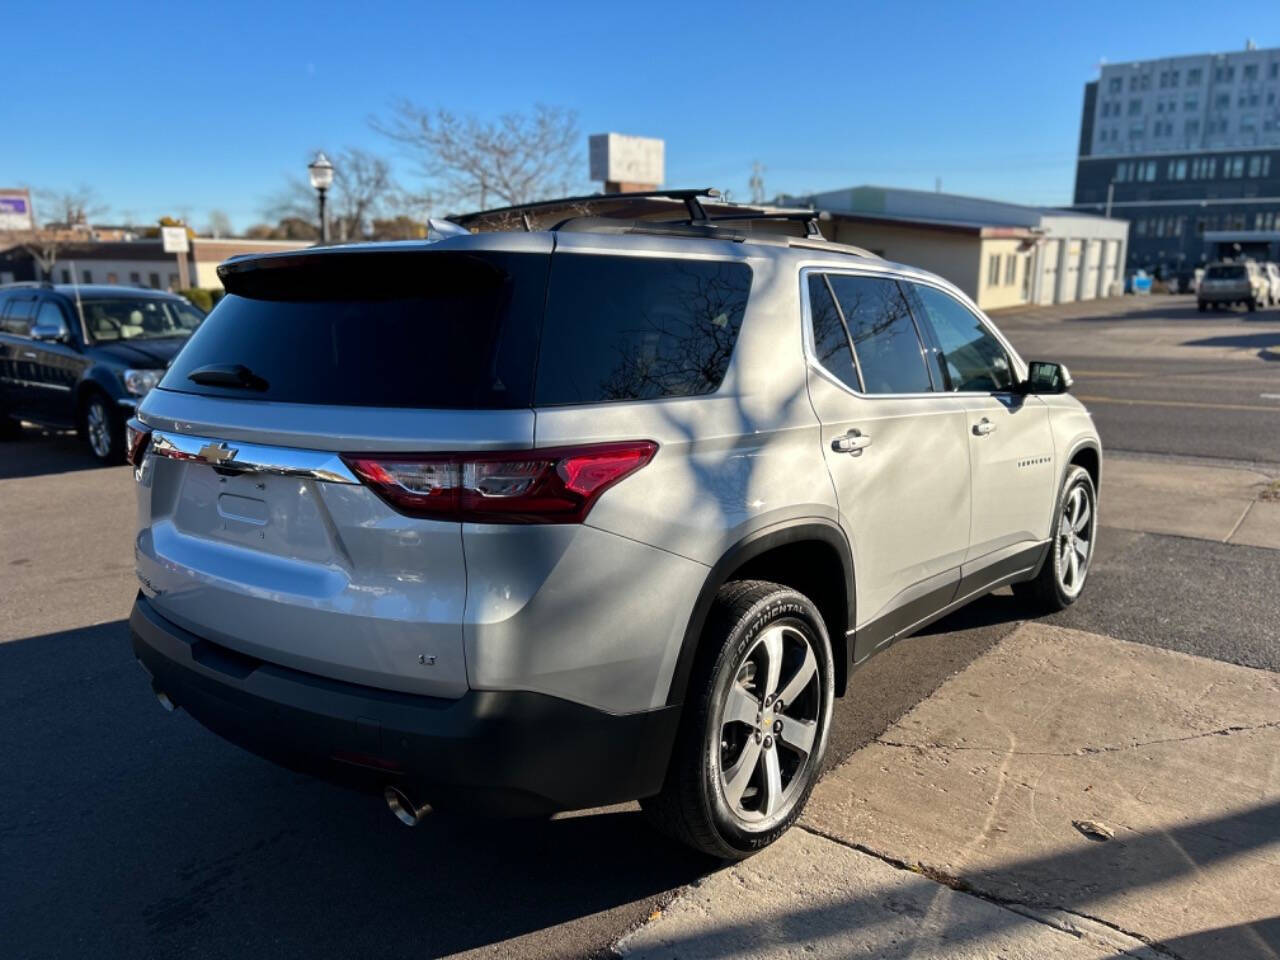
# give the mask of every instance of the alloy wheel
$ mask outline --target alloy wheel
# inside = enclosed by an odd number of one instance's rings
[[[90,402],[86,412],[86,419],[87,437],[93,453],[100,458],[105,458],[109,456],[111,448],[111,427],[108,413],[101,401],[96,399]]]
[[[1095,525],[1095,513],[1090,492],[1085,484],[1079,483],[1070,490],[1064,503],[1055,544],[1055,564],[1059,585],[1063,592],[1070,597],[1076,597],[1083,587],[1092,553]]]
[[[818,662],[809,636],[795,624],[777,623],[764,630],[746,652],[731,675],[729,688],[718,718],[720,787],[732,815],[754,830],[765,829],[784,819],[814,773],[812,758],[818,743],[823,705]]]

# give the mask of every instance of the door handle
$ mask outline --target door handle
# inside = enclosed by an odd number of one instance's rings
[[[831,448],[834,452],[850,454],[854,456],[860,456],[863,450],[871,444],[871,437],[863,434],[855,428],[849,431],[844,435],[832,439]]]
[[[996,424],[991,423],[988,418],[983,417],[979,422],[973,426],[973,433],[978,436],[985,436],[990,434],[997,429]]]

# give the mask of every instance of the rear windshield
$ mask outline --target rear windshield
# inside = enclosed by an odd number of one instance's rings
[[[1239,264],[1235,266],[1213,266],[1207,269],[1206,279],[1222,280],[1233,279],[1243,279],[1245,275],[1245,268]]]
[[[182,392],[293,403],[442,408],[509,408],[529,406],[549,258],[545,254],[441,251],[424,254],[297,257],[297,266],[264,269],[256,276],[239,279],[210,315],[175,360],[160,386]],[[263,390],[194,383],[191,374],[210,366],[246,366]]]
[[[420,251],[406,254],[325,255],[294,258],[294,263],[232,276],[228,292],[172,364],[161,385],[165,389],[198,394],[296,403],[434,408],[513,408],[699,395],[717,390],[724,376],[744,317],[752,270],[743,263],[622,256],[493,252]],[[238,366],[247,367],[254,389],[191,380]]]

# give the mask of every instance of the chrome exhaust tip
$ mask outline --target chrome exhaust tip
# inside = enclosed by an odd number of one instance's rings
[[[153,692],[162,708],[167,712],[171,713],[177,710],[177,704],[161,689],[157,685],[153,683],[152,688]]]
[[[415,805],[406,793],[397,786],[387,786],[384,790],[384,798],[389,809],[402,824],[411,827],[416,826],[433,808],[428,804]]]

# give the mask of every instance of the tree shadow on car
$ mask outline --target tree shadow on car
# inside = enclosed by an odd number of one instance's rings
[[[165,953],[242,956],[248,943],[270,944],[282,956],[438,956],[523,937],[521,955],[575,955],[606,949],[615,934],[645,919],[657,897],[710,871],[716,865],[658,837],[634,807],[555,819],[502,821],[431,815],[412,831],[397,823],[379,797],[350,791],[275,767],[218,739],[184,713],[164,714],[132,657],[125,620],[0,644],[0,753],[6,775],[0,779],[0,882],[8,907],[0,913],[0,940],[13,955],[141,956]],[[547,929],[578,920],[572,932]]]
[[[60,431],[24,423],[20,438],[0,440],[0,479],[22,478],[93,469],[101,467],[77,434],[71,431]]]

